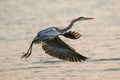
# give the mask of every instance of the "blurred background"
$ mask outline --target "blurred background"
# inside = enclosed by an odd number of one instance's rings
[[[81,80],[119,80],[120,78],[120,42],[120,16],[119,11],[120,13],[120,0],[65,0],[0,0],[0,80],[74,80],[72,79]],[[33,54],[27,60],[21,59],[20,58],[23,52],[26,52],[31,42],[38,32],[43,29],[50,27],[56,27],[63,28],[69,25],[70,21],[81,16],[88,17],[92,17],[96,19],[89,21],[77,22],[71,30],[74,31],[74,30],[80,33],[81,33],[82,37],[80,39],[76,40],[72,40],[62,37],[62,39],[72,46],[72,47],[76,49],[77,52],[88,57],[90,58],[86,61],[79,63],[74,63],[57,59],[46,54],[44,52],[41,48],[41,45],[34,45],[33,48]]]

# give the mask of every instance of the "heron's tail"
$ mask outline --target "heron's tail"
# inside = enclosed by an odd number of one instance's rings
[[[37,38],[39,37],[36,36],[33,41],[34,41],[35,44],[37,44],[41,43],[41,40]]]
[[[81,34],[77,32],[73,31],[68,31],[70,32],[66,32],[63,34],[62,35],[67,38],[73,39],[77,39],[81,37]]]

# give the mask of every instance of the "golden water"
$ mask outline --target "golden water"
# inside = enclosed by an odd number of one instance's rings
[[[120,12],[120,0],[0,0],[0,80],[120,80]],[[74,63],[61,60],[57,59],[46,54],[45,54],[41,48],[41,45],[34,45],[33,49],[33,53],[27,60],[21,59],[20,58],[23,52],[27,51],[28,48],[33,38],[37,33],[37,32],[41,30],[49,27],[54,26],[61,28],[67,26],[72,19],[79,17],[79,16],[92,17],[96,19],[89,21],[77,22],[71,30],[74,30],[79,32],[83,35],[80,39],[76,40],[72,40],[62,37],[62,39],[72,46],[72,47],[76,49],[76,51],[83,55],[87,56],[90,58],[88,60],[80,63]]]

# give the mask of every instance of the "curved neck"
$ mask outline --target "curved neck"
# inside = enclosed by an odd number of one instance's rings
[[[76,21],[77,20],[75,20],[71,21],[71,22],[66,28],[60,29],[59,28],[59,32],[63,33],[64,32],[72,28],[74,24]]]

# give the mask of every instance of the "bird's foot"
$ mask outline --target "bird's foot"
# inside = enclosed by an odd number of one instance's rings
[[[27,53],[23,53],[23,56],[22,54],[21,59],[24,58],[26,59],[27,58],[31,55],[31,52]]]
[[[23,53],[23,56],[22,54],[21,59],[25,58],[26,60],[28,53]]]

